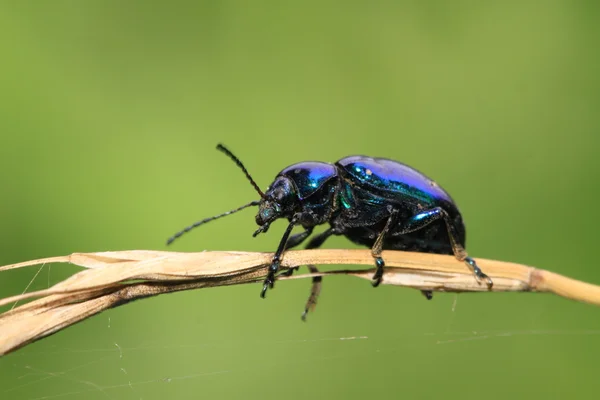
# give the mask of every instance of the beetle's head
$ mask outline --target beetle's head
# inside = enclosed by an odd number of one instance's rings
[[[256,216],[256,223],[261,227],[254,233],[256,235],[261,232],[265,232],[268,230],[270,223],[277,219],[284,217],[291,217],[294,213],[298,200],[294,186],[290,179],[284,176],[279,176],[269,188],[260,202],[258,212]]]

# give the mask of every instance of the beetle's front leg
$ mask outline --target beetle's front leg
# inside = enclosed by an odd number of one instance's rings
[[[285,251],[289,250],[299,245],[307,238],[311,235],[314,229],[313,227],[309,227],[302,232],[291,236],[288,240],[285,247]],[[282,276],[289,276],[293,275],[294,271],[298,269],[298,267],[294,267],[280,274]]]
[[[287,243],[290,235],[294,227],[297,222],[297,218],[295,216],[290,222],[284,233],[280,242],[278,248],[273,257],[271,264],[270,264],[267,276],[264,282],[263,288],[261,292],[261,297],[265,299],[266,292],[268,288],[273,288],[275,279],[275,275],[279,268],[281,263],[281,259],[286,248]]]

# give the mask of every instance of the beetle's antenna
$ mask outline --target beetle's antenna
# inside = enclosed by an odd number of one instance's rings
[[[191,225],[178,232],[168,239],[167,245],[169,245],[176,239],[193,229],[201,225],[228,215],[235,213],[244,209],[251,206],[255,206],[259,205],[260,201],[252,201],[252,202],[237,208],[215,216],[198,221]]]
[[[256,183],[251,176],[241,161],[229,150],[221,144],[217,144],[217,149],[221,151],[231,158],[235,162],[238,167],[240,167],[252,185],[262,198],[266,197],[264,194]]]

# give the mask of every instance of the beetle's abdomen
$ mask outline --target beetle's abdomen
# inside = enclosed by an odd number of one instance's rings
[[[281,171],[278,176],[283,176],[287,177],[295,184],[299,199],[302,200],[314,193],[326,182],[331,179],[337,177],[337,168],[332,164],[321,162],[302,162],[290,166]]]
[[[392,227],[390,231],[384,240],[383,247],[384,250],[397,250],[443,254],[453,254],[452,246],[448,235],[447,228],[443,220],[439,220],[419,230],[407,234],[395,235],[399,225]],[[344,234],[353,242],[357,244],[372,247],[383,229],[387,221],[383,220],[378,223],[370,226],[365,226],[353,227],[346,230]],[[462,220],[454,220],[454,227],[457,232],[458,240],[460,245],[465,246],[465,230]]]
[[[378,191],[384,191],[390,194],[407,199],[411,199],[422,204],[436,204],[442,202],[453,203],[451,197],[439,186],[432,180],[423,174],[409,166],[392,160],[381,158],[373,158],[365,156],[351,156],[342,159],[336,163],[341,168],[358,183],[368,186]]]

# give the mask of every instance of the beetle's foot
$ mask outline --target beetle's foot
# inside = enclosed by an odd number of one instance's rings
[[[375,261],[376,265],[377,268],[375,273],[373,276],[372,281],[371,283],[373,287],[378,287],[381,283],[384,271],[385,262],[384,261],[381,257],[376,257]]]
[[[264,282],[262,290],[260,294],[261,298],[265,298],[267,290],[270,288],[272,289],[274,286],[274,273],[270,271],[267,276]]]
[[[381,284],[382,278],[380,277],[376,277],[374,276],[371,282],[371,283],[374,288],[379,286]]]
[[[265,298],[266,297],[266,293],[269,287],[269,284],[266,280],[261,291],[260,296],[261,298]]]
[[[492,279],[479,268],[474,260],[470,257],[466,257],[464,260],[471,268],[473,271],[475,275],[476,280],[480,283],[483,279],[485,281],[488,288],[489,289],[493,288],[493,283]]]
[[[421,292],[425,297],[428,300],[432,300],[433,296],[433,291],[429,290],[422,290]]]

